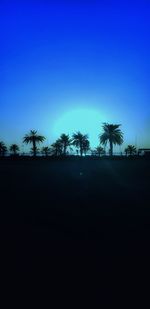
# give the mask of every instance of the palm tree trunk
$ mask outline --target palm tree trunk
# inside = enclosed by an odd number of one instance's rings
[[[82,158],[83,154],[83,150],[81,146],[80,148],[80,155]]]
[[[33,154],[35,158],[36,156],[36,143],[34,139],[33,141]]]
[[[113,144],[111,138],[109,142],[110,142],[110,155],[112,158],[113,154]]]
[[[66,145],[64,145],[64,157],[66,154]]]

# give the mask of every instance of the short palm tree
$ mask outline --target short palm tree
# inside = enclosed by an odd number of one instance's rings
[[[66,155],[67,151],[67,147],[71,145],[71,141],[69,137],[69,135],[63,134],[59,137],[61,138],[59,139],[62,145],[63,149],[63,155]]]
[[[42,143],[45,139],[45,137],[40,135],[37,135],[37,131],[33,130],[31,130],[29,134],[25,135],[24,139],[23,137],[23,142],[27,144],[31,143],[33,147],[32,148],[33,153],[34,157],[36,156],[37,152],[37,143]]]
[[[42,153],[47,157],[48,156],[50,152],[50,148],[46,146],[42,148]]]
[[[123,134],[119,128],[120,127],[120,123],[119,125],[115,124],[111,124],[105,123],[103,125],[103,132],[100,136],[100,143],[104,145],[106,145],[108,141],[109,142],[110,148],[110,156],[114,155],[113,154],[113,145],[121,145],[123,142]]]
[[[128,155],[129,153],[130,156],[135,154],[136,152],[136,147],[133,145],[128,145],[126,149],[125,150],[126,155]]]
[[[4,142],[1,141],[0,144],[0,156],[4,156],[7,151],[7,148]]]
[[[99,146],[97,148],[96,146],[95,152],[96,150],[96,154],[100,157],[100,156],[105,154],[105,151],[103,147]]]
[[[87,134],[83,135],[82,133],[78,131],[78,132],[73,134],[72,139],[72,145],[74,145],[78,150],[79,148],[80,154],[80,156],[82,156],[84,152],[85,148],[87,148],[87,144],[89,148],[89,143],[88,136]]]
[[[15,156],[19,150],[19,146],[16,144],[12,144],[10,147],[10,150]]]
[[[91,149],[91,156],[97,156],[97,151],[95,149]]]
[[[63,147],[60,139],[57,139],[56,142],[51,145],[51,149],[53,149],[51,151],[53,155],[58,156],[62,155],[63,151]]]

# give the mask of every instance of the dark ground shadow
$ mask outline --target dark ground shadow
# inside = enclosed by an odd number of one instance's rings
[[[130,279],[130,283],[138,277],[148,265],[150,256],[149,248],[150,230],[150,197],[149,193],[150,183],[150,160],[117,160],[113,161],[107,160],[82,160],[58,161],[4,161],[0,162],[1,188],[1,253],[5,272],[12,278],[17,277],[35,285],[38,280],[48,281],[52,285],[50,294],[57,293],[62,299],[71,293],[83,296],[86,300],[90,297],[89,290],[92,294],[92,303],[112,303],[114,296],[115,278],[118,282],[123,278]],[[117,286],[117,293],[121,293]]]

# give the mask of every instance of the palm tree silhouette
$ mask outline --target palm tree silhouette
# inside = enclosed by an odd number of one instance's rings
[[[13,152],[14,155],[16,155],[19,150],[19,146],[16,144],[12,144],[10,147],[10,151]]]
[[[60,139],[57,139],[56,142],[51,145],[52,150],[52,154],[56,156],[62,155],[63,151],[63,148],[62,143]]]
[[[83,142],[83,152],[85,156],[90,149],[90,143],[88,139],[85,139]]]
[[[126,155],[128,155],[129,153],[130,156],[135,154],[136,152],[136,147],[133,145],[128,145],[126,149],[125,150]]]
[[[42,148],[42,153],[45,154],[46,158],[48,156],[50,152],[50,148],[46,146]]]
[[[97,154],[99,156],[100,158],[100,156],[105,154],[105,151],[103,147],[99,146],[98,147],[97,146],[95,150]]]
[[[67,149],[67,147],[71,145],[71,141],[69,137],[70,136],[63,133],[60,137],[60,139],[59,139],[62,145],[63,149],[63,155],[66,155]]]
[[[30,143],[33,145],[32,149],[34,157],[35,157],[37,153],[37,149],[36,144],[38,143],[42,143],[45,139],[45,137],[40,135],[37,135],[37,131],[33,130],[32,129],[28,135],[27,133],[23,139],[23,142],[27,144]]]
[[[0,144],[0,156],[4,156],[7,151],[7,148],[4,142],[1,141]]]
[[[78,132],[73,134],[72,139],[72,145],[74,145],[78,150],[79,148],[80,154],[80,156],[82,156],[86,148],[86,152],[87,150],[87,145],[89,149],[89,143],[88,136],[87,134],[83,135],[82,133],[78,131]]]
[[[103,125],[103,131],[104,131],[100,136],[100,140],[101,144],[106,145],[108,141],[109,142],[110,148],[110,156],[114,155],[113,154],[113,144],[116,145],[116,144],[121,145],[123,142],[123,134],[119,128],[120,127],[120,123],[119,125],[115,124],[111,124],[105,123]]]

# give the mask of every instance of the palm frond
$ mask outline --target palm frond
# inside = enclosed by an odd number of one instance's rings
[[[40,135],[37,135],[37,131],[33,130],[32,130],[28,133],[30,134],[26,134],[23,139],[23,142],[27,144],[29,143],[33,143],[33,141],[37,142],[38,143],[43,142],[45,139],[45,137]]]

